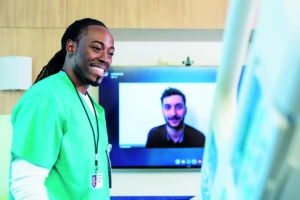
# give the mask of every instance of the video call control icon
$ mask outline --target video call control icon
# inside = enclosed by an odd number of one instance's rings
[[[192,165],[201,164],[202,162],[202,160],[192,159],[185,159],[187,160],[181,159],[176,159],[175,162],[176,165],[185,164],[189,165],[192,164]]]

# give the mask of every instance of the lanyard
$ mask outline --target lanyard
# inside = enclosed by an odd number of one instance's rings
[[[94,142],[95,152],[95,171],[97,174],[98,170],[98,152],[99,136],[100,136],[99,132],[99,128],[97,114],[95,109],[94,104],[88,92],[86,92],[92,105],[96,120],[97,130],[97,140],[96,138],[94,129],[89,116],[81,98],[77,89],[75,85],[71,79],[69,78],[73,85],[76,91],[78,97],[84,110],[90,124],[92,130]],[[69,77],[67,73],[65,74]]]

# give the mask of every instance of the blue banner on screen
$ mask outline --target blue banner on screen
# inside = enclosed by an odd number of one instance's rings
[[[186,146],[182,145],[177,147],[170,146],[162,147],[163,146],[149,148],[146,145],[149,139],[150,130],[156,127],[162,127],[161,130],[167,130],[163,139],[169,142],[170,138],[167,134],[168,126],[173,126],[169,123],[176,123],[179,117],[170,122],[163,105],[161,99],[163,92],[169,88],[174,88],[182,92],[185,97],[185,109],[180,119],[184,125],[184,130],[191,129],[195,132],[201,132],[205,136],[208,132],[211,109],[212,109],[216,82],[217,67],[169,67],[111,67],[100,85],[99,101],[101,106],[105,108],[109,141],[113,146],[110,156],[113,168],[171,168],[194,167],[201,167],[204,146]],[[177,141],[182,144],[189,138],[185,131],[183,137]]]

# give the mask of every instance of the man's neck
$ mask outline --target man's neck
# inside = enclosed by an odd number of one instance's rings
[[[90,85],[88,84],[82,84],[82,83],[73,71],[72,69],[64,66],[62,69],[62,71],[64,71],[68,76],[71,80],[77,89],[81,94],[86,95],[88,89]]]
[[[182,126],[183,127],[177,130],[167,125],[166,124],[167,134],[169,134],[170,137],[175,143],[178,142],[178,141],[184,132],[184,125]]]
[[[87,93],[87,91],[89,87],[89,85],[85,85],[79,86],[79,87],[75,85],[77,89],[81,94],[86,95]]]

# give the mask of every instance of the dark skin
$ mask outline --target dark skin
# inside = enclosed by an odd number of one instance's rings
[[[88,27],[88,29],[82,36],[78,42],[70,40],[67,41],[66,48],[67,53],[66,58],[64,65],[62,69],[66,72],[79,91],[81,93],[85,95],[90,85],[95,86],[99,86],[103,78],[105,73],[111,65],[114,52],[114,40],[110,32],[106,28],[101,26],[94,25]]]

